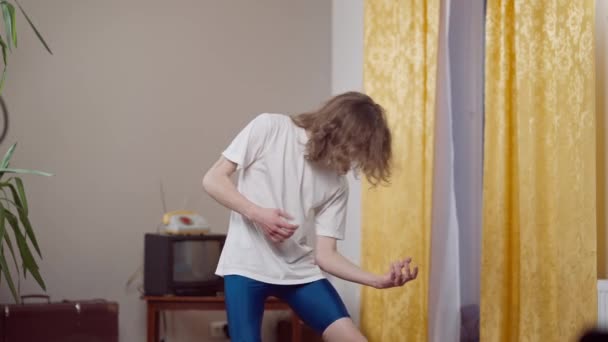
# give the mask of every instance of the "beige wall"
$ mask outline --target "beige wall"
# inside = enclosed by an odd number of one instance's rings
[[[45,169],[57,175],[49,179],[27,177],[33,219],[44,255],[42,271],[53,299],[106,298],[120,302],[121,341],[144,341],[144,308],[135,290],[125,290],[125,282],[142,262],[143,233],[154,231],[162,213],[159,197],[159,179],[165,182],[169,209],[179,208],[187,195],[192,197],[190,208],[199,211],[208,218],[216,231],[225,232],[228,213],[202,193],[199,185],[203,170],[213,162],[232,137],[248,120],[261,111],[290,112],[308,110],[331,94],[331,2],[320,0],[213,1],[209,0],[109,0],[103,1],[29,0],[23,2],[53,48],[55,56],[47,56],[22,19],[19,25],[20,47],[11,57],[6,95],[12,119],[10,135],[2,150],[12,141],[20,141],[13,166]],[[172,341],[198,341],[208,328],[199,315],[183,314],[170,316],[170,328],[178,337]],[[0,301],[10,300],[3,283],[0,287]],[[39,292],[37,288],[26,283],[23,292]]]

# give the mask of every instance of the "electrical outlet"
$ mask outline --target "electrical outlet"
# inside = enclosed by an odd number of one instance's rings
[[[226,338],[227,336],[225,332],[225,328],[227,327],[227,322],[225,321],[214,321],[216,322],[211,322],[209,328],[210,333],[210,337],[219,338]]]

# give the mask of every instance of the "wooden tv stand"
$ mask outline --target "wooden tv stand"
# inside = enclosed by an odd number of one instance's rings
[[[141,298],[146,301],[147,311],[147,342],[159,342],[159,312],[164,311],[194,310],[207,311],[225,311],[225,301],[224,297],[214,296],[196,296],[192,297],[184,296],[145,296]],[[299,318],[290,308],[286,303],[281,301],[271,296],[265,303],[265,310],[290,311],[292,323],[292,342],[301,342],[302,331]]]

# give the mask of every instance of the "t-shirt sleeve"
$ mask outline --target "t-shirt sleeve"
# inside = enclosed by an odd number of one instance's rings
[[[262,153],[270,132],[271,128],[270,116],[267,114],[261,114],[254,118],[245,128],[244,127],[223,152],[222,155],[227,159],[237,164],[239,169],[243,169],[246,168],[259,158]]]
[[[339,240],[343,240],[345,236],[346,217],[348,196],[348,185],[345,183],[338,189],[334,195],[327,200],[318,210],[315,217],[316,234],[322,236],[332,237]]]

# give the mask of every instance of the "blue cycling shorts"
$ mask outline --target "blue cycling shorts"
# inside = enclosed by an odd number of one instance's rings
[[[276,297],[287,303],[309,327],[322,334],[328,326],[340,318],[349,317],[347,310],[338,293],[327,279],[318,280],[310,283],[294,285],[283,285],[269,284],[238,275],[226,275],[224,279],[225,285],[226,307],[228,318],[228,325],[231,341],[242,342],[261,342],[261,326],[265,300],[270,296]]]

